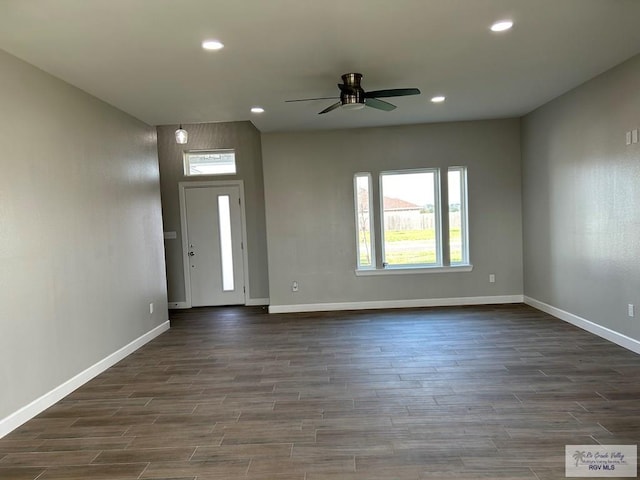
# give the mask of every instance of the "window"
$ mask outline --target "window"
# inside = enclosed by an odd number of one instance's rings
[[[235,150],[214,150],[212,151],[193,151],[184,153],[184,172],[186,176],[207,175],[227,175],[236,173]]]
[[[439,235],[440,213],[437,169],[403,172],[385,172],[380,175],[380,181],[383,241],[382,259],[384,267],[407,266],[433,266],[441,264],[441,252]]]
[[[467,218],[467,210],[466,193],[467,189],[466,180],[466,169],[463,167],[450,167],[448,170],[448,190],[449,232],[449,241],[450,263],[452,265],[469,263],[468,257]]]
[[[372,222],[371,174],[367,173],[355,174],[354,181],[355,203],[357,238],[357,269],[373,268],[375,264],[374,250],[373,245],[373,238],[371,234]]]
[[[232,244],[231,218],[230,207],[230,195],[218,195],[218,213],[220,244],[220,252],[223,292],[234,291],[233,251]]]
[[[371,173],[359,172],[354,177],[357,260],[357,270],[366,275],[410,269],[446,270],[450,268],[470,267],[468,248],[467,193],[466,167],[449,167],[443,179],[438,168],[381,172],[379,176],[379,194],[374,202],[372,186],[373,177]],[[375,218],[380,218],[379,232],[373,226],[374,210],[377,206]],[[382,246],[377,254],[375,244]]]

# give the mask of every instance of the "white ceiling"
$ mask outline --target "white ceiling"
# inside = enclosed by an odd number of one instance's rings
[[[0,48],[90,93],[152,125],[250,120],[262,131],[337,128],[509,117],[523,114],[640,52],[640,0],[0,0]],[[287,104],[284,100],[337,95],[341,73],[362,72],[364,90],[416,87],[422,90],[421,96],[387,99],[399,107],[390,113],[369,108],[357,111],[336,110],[323,116],[316,113],[332,103],[331,99]],[[505,17],[515,21],[512,31],[495,35],[488,30],[491,23]],[[226,47],[217,53],[201,50],[201,41],[210,38],[220,39]],[[447,95],[446,103],[435,105],[428,100],[435,94]],[[262,105],[267,111],[259,115],[248,112],[252,105]]]

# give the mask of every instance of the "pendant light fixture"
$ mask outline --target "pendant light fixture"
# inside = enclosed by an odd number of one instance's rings
[[[179,128],[175,132],[176,143],[179,144],[186,144],[188,140],[188,132],[184,129],[183,128],[181,124],[180,124]]]

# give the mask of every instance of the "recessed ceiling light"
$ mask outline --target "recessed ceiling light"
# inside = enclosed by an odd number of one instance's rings
[[[253,113],[263,113],[265,111],[264,108],[257,106],[253,107],[251,109],[252,114]]]
[[[445,101],[446,97],[444,96],[435,96],[431,98],[431,102],[436,103],[441,103]]]
[[[207,40],[202,42],[202,48],[206,50],[219,50],[223,48],[224,46],[222,43],[216,40]]]
[[[500,32],[505,31],[511,29],[513,25],[513,21],[509,20],[501,20],[491,25],[490,29],[494,32]]]

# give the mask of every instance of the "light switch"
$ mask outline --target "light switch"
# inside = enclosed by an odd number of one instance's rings
[[[627,131],[626,134],[626,145],[631,145],[632,140],[632,136],[631,131]]]
[[[632,133],[632,142],[633,144],[638,143],[638,129],[633,129],[631,133]]]

